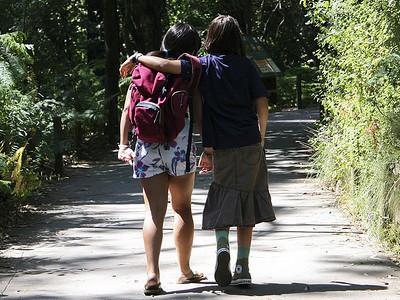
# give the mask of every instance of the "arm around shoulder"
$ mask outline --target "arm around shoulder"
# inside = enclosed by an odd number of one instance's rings
[[[137,61],[142,64],[152,69],[165,73],[177,74],[181,74],[182,73],[181,62],[180,60],[171,60],[154,56],[144,55],[137,58]]]

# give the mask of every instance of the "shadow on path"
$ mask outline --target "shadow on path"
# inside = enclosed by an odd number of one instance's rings
[[[0,298],[40,300],[53,299],[148,299],[141,294],[146,270],[145,256],[142,241],[142,227],[144,206],[141,188],[139,182],[131,178],[131,169],[118,161],[116,152],[110,152],[101,161],[75,166],[72,177],[54,184],[39,204],[11,234],[0,256]],[[165,242],[162,251],[163,263],[162,267],[163,285],[167,292],[159,298],[166,299],[194,299],[209,298],[222,294],[235,299],[250,297],[297,295],[304,299],[311,293],[321,293],[324,298],[331,291],[331,299],[342,299],[352,297],[351,292],[382,291],[382,297],[395,294],[394,287],[384,285],[396,277],[397,268],[387,259],[374,256],[358,243],[358,238],[362,233],[344,219],[336,218],[338,214],[333,211],[334,200],[312,187],[311,191],[304,188],[308,173],[310,150],[306,147],[308,136],[318,115],[318,110],[297,111],[272,113],[269,120],[266,140],[267,156],[273,201],[278,217],[276,222],[261,224],[255,228],[252,250],[254,265],[254,283],[251,289],[240,289],[236,287],[219,288],[212,280],[203,284],[177,287],[173,282],[177,268],[172,233],[173,216],[167,216],[164,229]],[[200,230],[197,224],[194,249],[196,263],[203,263],[201,271],[208,268],[208,277],[212,278],[215,250],[215,240],[212,233]],[[192,199],[193,214],[199,224],[204,203],[212,175],[197,176]],[[343,292],[336,298],[335,292]],[[194,139],[199,143],[199,136]]]
[[[190,289],[185,289],[174,291],[166,292],[166,294],[173,294],[200,293],[208,292],[214,294],[224,293],[226,294],[233,295],[250,296],[248,297],[257,296],[279,295],[292,294],[307,294],[316,292],[318,293],[340,291],[355,291],[378,290],[385,290],[386,287],[375,285],[366,285],[343,282],[333,282],[330,284],[318,284],[294,283],[296,282],[289,284],[272,283],[264,284],[254,284],[249,288],[244,288],[230,287],[222,288],[216,285],[210,287],[209,285]],[[174,299],[179,299],[179,297],[174,297]]]

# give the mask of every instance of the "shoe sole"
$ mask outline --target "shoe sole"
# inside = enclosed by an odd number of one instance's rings
[[[233,280],[230,284],[230,285],[235,286],[250,286],[252,284],[251,279],[235,279],[237,280]]]
[[[229,265],[230,261],[230,256],[229,252],[225,251],[223,251],[218,254],[217,259],[217,263],[215,272],[214,276],[216,281],[219,286],[223,287],[228,286],[231,282],[232,278],[232,274],[231,274]]]
[[[157,284],[149,286],[145,286],[143,292],[145,296],[150,296],[161,295],[163,292],[162,288],[160,283]]]

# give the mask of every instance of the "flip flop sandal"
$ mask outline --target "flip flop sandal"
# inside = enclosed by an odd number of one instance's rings
[[[183,275],[177,280],[177,284],[182,284],[197,283],[207,279],[207,277],[202,273],[193,273],[193,276],[189,278],[187,278]]]
[[[161,287],[161,283],[157,283],[157,284],[147,286],[145,285],[143,293],[145,294],[143,295],[149,296],[158,295],[162,294],[163,291]]]

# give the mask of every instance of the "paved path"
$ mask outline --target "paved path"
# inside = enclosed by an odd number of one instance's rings
[[[166,294],[156,298],[161,299],[275,299],[400,299],[400,271],[380,249],[336,209],[335,195],[321,189],[313,179],[307,179],[309,154],[303,144],[306,140],[306,133],[318,115],[314,110],[296,110],[271,114],[267,142],[270,177],[270,187],[277,216],[277,222],[256,225],[250,261],[250,268],[254,283],[252,289],[240,289],[235,287],[219,288],[213,280],[215,253],[215,241],[212,232],[200,230],[202,210],[211,176],[197,176],[193,199],[193,210],[196,230],[191,267],[208,275],[209,280],[201,284],[175,285],[178,273],[172,235],[172,215],[169,210],[166,220],[163,248],[161,256],[161,281]],[[27,217],[24,223],[15,230],[0,253],[0,299],[146,299],[142,293],[145,277],[145,262],[141,229],[144,207],[140,188],[137,182],[130,178],[130,169],[116,160],[116,154],[112,153],[103,161],[88,165],[80,165],[73,169],[74,176],[55,184],[36,211]],[[235,235],[232,231],[232,261],[236,260]]]

